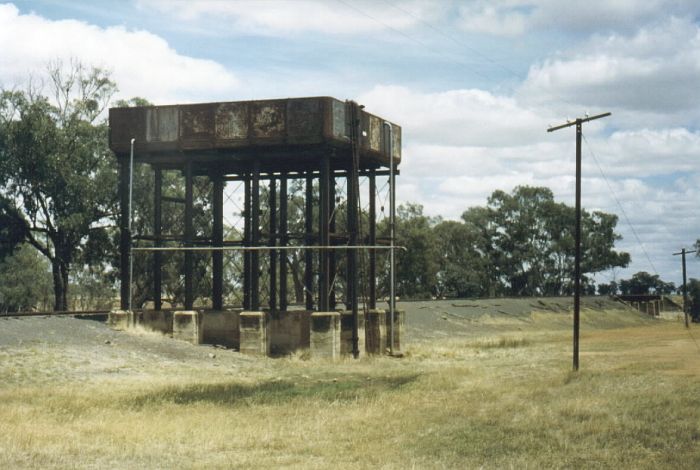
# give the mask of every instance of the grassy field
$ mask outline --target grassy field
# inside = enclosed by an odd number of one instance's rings
[[[229,351],[183,345],[182,352],[158,353],[157,344],[174,340],[143,334],[131,348],[118,349],[124,333],[96,342],[86,358],[70,344],[44,343],[0,346],[0,468],[334,468],[700,468],[700,346],[700,329],[694,324],[689,335],[680,322],[647,319],[629,312],[584,312],[581,345],[581,372],[571,373],[569,315],[542,311],[523,318],[500,319],[493,314],[470,320],[471,335],[414,335],[401,359],[384,357],[328,362],[293,357],[285,359],[250,359]],[[436,317],[447,324],[452,319],[438,312]],[[140,356],[137,347],[143,347],[150,355]]]

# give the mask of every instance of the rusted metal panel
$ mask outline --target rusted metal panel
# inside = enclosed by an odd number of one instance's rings
[[[218,154],[208,153],[208,162],[219,159],[224,163],[234,155],[238,161],[253,160],[260,155],[283,155],[286,160],[293,162],[295,157],[306,158],[323,153],[328,147],[337,148],[337,159],[349,158],[349,104],[330,97],[305,98],[178,105],[110,109],[110,147],[121,156],[128,152],[131,138],[135,138],[137,159],[142,157],[167,165],[168,158],[182,158],[185,153],[218,149]],[[361,143],[361,167],[386,166],[389,162],[385,120],[360,110]],[[398,164],[401,157],[401,127],[392,124],[394,157]],[[225,150],[235,150],[235,155]]]
[[[251,107],[252,137],[264,139],[279,139],[284,137],[286,133],[286,103],[282,100],[273,100],[267,101],[254,102]]]
[[[195,149],[213,147],[215,132],[215,108],[204,104],[196,105],[182,106],[180,112],[180,124],[181,128],[180,137],[183,148],[191,148]]]
[[[216,128],[215,132],[217,140],[222,141],[246,141],[249,132],[248,125],[248,102],[233,102],[231,103],[222,103],[217,107],[216,116]]]

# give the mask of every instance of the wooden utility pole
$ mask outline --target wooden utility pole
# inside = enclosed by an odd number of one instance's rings
[[[548,128],[546,132],[550,132],[576,125],[576,186],[575,227],[575,258],[574,281],[574,313],[573,336],[573,370],[577,371],[579,368],[579,336],[580,314],[580,292],[581,288],[580,283],[581,274],[580,270],[581,252],[581,151],[582,123],[602,118],[611,115],[609,112],[593,116],[587,116],[583,118],[578,118],[574,121],[568,121],[564,124]]]
[[[687,290],[686,269],[686,254],[691,253],[696,253],[698,250],[687,251],[684,247],[681,251],[672,255],[682,255],[682,265],[683,287],[683,306],[685,323],[685,327],[689,329],[689,323],[688,300]]]

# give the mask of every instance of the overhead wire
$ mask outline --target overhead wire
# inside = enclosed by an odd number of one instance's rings
[[[600,173],[616,203],[623,215],[627,224],[632,232],[636,240],[655,274],[659,274],[646,249],[629,218],[625,210],[612,187],[597,158],[593,150],[584,133],[581,134],[588,150]]]

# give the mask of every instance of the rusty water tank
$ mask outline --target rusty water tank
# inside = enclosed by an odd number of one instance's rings
[[[146,162],[175,162],[184,155],[201,155],[204,161],[223,163],[229,160],[243,161],[260,158],[283,169],[294,168],[297,163],[331,152],[338,159],[350,158],[350,104],[331,97],[308,97],[268,100],[225,102],[122,108],[109,109],[110,147],[117,155],[123,156],[129,152],[131,139],[135,138],[136,159]],[[391,122],[392,131],[388,132],[384,119],[362,110],[360,114],[360,167],[389,166],[389,148],[393,149],[395,164],[401,161],[401,127]]]

